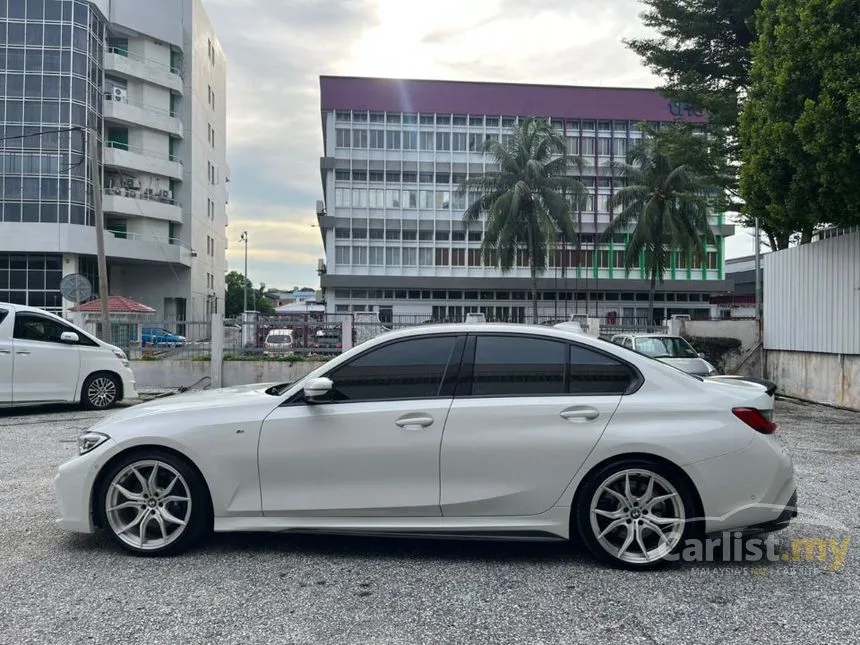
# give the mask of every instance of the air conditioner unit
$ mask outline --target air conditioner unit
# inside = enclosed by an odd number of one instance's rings
[[[127,102],[127,90],[123,88],[118,87],[114,87],[112,91],[113,100],[119,102]]]
[[[170,198],[170,191],[166,189],[162,189],[160,192],[160,196],[163,198],[168,199]]]

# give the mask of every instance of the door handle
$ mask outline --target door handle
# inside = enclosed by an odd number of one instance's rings
[[[420,414],[408,414],[401,417],[396,420],[395,423],[398,427],[408,430],[417,430],[428,427],[433,424],[434,420],[430,415]]]
[[[573,421],[584,421],[596,419],[599,415],[599,410],[592,408],[574,408],[572,409],[567,409],[561,412],[560,415],[563,419]]]
[[[14,352],[18,355],[30,355],[31,353],[30,351],[22,350],[20,351],[19,351]]]
[[[4,355],[8,355],[12,353],[11,350],[6,350],[0,349],[0,354]]]

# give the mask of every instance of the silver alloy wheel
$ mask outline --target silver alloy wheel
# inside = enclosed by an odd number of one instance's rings
[[[192,502],[190,489],[186,481],[176,469],[164,461],[149,459],[134,462],[121,470],[109,484],[105,498],[105,512],[110,527],[118,538],[133,548],[141,550],[155,550],[163,548],[175,541],[184,533],[191,516]]]
[[[590,506],[590,523],[593,534],[600,546],[610,555],[624,562],[632,564],[646,564],[658,561],[670,554],[677,546],[683,534],[685,522],[684,505],[678,490],[662,476],[649,470],[637,468],[623,470],[611,475],[599,485],[592,498]]]
[[[117,397],[117,387],[115,382],[112,378],[105,376],[100,376],[92,380],[87,389],[86,395],[89,402],[94,408],[105,408],[114,403]]]

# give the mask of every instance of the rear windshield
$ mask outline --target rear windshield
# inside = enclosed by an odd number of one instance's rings
[[[654,358],[662,358],[666,357],[677,358],[697,358],[697,354],[693,348],[683,339],[678,337],[641,337],[635,339],[635,346],[637,351]]]
[[[292,342],[291,337],[284,335],[271,335],[267,337],[267,342],[277,344],[288,344]]]

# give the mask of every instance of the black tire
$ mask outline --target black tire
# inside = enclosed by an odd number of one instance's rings
[[[115,407],[121,399],[121,382],[114,374],[102,372],[92,374],[85,380],[81,390],[81,404],[84,409],[91,410],[107,410]]]
[[[653,569],[679,560],[681,551],[690,539],[701,535],[694,492],[685,478],[658,461],[639,458],[629,458],[612,462],[591,473],[581,486],[572,509],[571,523],[585,546],[597,559],[614,567],[635,570]],[[673,497],[646,508],[647,504],[637,501],[645,498],[649,476],[641,473],[653,475],[653,498],[673,493]],[[652,527],[663,527],[672,532],[662,542]],[[676,524],[665,524],[666,518],[679,517],[682,508],[684,521]],[[624,495],[625,472],[629,475],[631,497]],[[608,484],[609,489],[620,486],[618,498],[602,487]],[[622,554],[624,543],[633,532],[633,541]],[[660,519],[660,523],[652,523],[649,518]],[[621,522],[611,530],[609,524]],[[612,514],[617,517],[606,517],[601,513]],[[621,497],[627,499],[626,507]],[[596,512],[592,514],[592,503]],[[617,508],[610,508],[614,502]],[[638,559],[637,552],[643,556]],[[640,539],[645,551],[639,544]]]
[[[94,511],[101,527],[107,531],[113,541],[125,550],[137,556],[154,557],[176,555],[187,551],[209,535],[212,529],[212,513],[209,492],[205,482],[195,469],[182,458],[169,451],[153,448],[130,452],[111,464],[102,477],[94,498]],[[147,495],[140,481],[129,468],[134,466],[146,481],[150,481],[152,463],[159,466],[155,485],[163,494],[149,497],[131,507],[108,513],[109,504],[116,504],[129,497],[111,490],[115,480],[133,495]],[[154,536],[154,540],[144,545],[144,539],[135,544],[135,527],[121,536],[117,529],[133,521],[137,514],[144,511],[150,512],[151,519],[139,522],[137,526],[143,525],[147,536]],[[166,542],[158,537],[162,526],[175,527],[179,533]],[[190,510],[184,502],[170,501],[169,498],[186,496],[186,491],[190,506]],[[184,526],[165,519],[169,516],[184,521]],[[178,481],[168,488],[175,475],[179,475]]]

